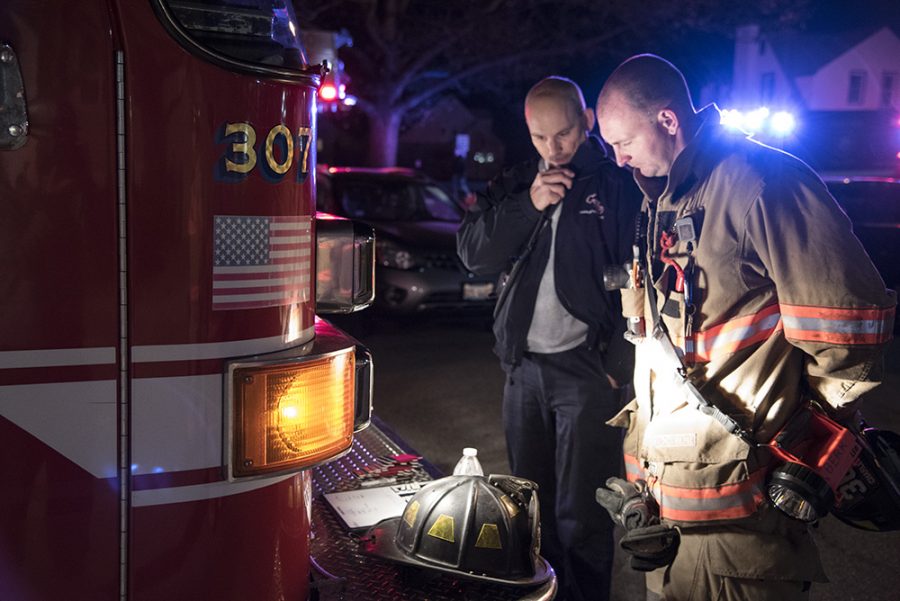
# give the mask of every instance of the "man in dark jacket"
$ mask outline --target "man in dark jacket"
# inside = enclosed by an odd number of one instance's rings
[[[627,382],[631,375],[631,352],[622,338],[624,326],[616,297],[603,289],[603,267],[622,264],[631,257],[635,217],[642,198],[629,176],[608,159],[598,139],[587,134],[594,125],[593,110],[585,108],[582,93],[573,81],[550,76],[531,88],[525,100],[525,118],[538,158],[508,170],[493,181],[468,212],[457,235],[459,255],[468,268],[477,273],[510,272],[495,313],[496,352],[507,375],[503,404],[503,419],[512,474],[537,482],[541,507],[542,554],[558,572],[561,600],[608,599],[613,551],[611,521],[597,509],[593,493],[608,477],[620,474],[621,437],[605,423],[619,408],[618,382]]]

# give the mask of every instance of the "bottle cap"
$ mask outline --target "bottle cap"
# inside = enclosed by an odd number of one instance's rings
[[[463,449],[463,455],[466,456],[477,456],[477,448],[467,447]]]

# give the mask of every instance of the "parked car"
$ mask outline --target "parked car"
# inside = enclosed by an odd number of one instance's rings
[[[317,172],[317,207],[319,211],[349,218],[372,226],[376,233],[376,307],[394,312],[408,313],[437,309],[491,308],[495,300],[496,275],[479,276],[467,270],[457,256],[455,234],[466,209],[451,199],[437,183],[415,170],[400,168],[371,168],[320,166]]]
[[[824,176],[824,180],[833,195],[851,219],[855,233],[862,243],[888,287],[900,291],[900,261],[897,256],[900,251],[900,178],[847,176]]]

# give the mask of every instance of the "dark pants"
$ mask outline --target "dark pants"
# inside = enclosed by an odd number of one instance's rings
[[[606,511],[595,502],[595,490],[604,484],[608,476],[621,476],[622,442],[620,429],[604,425],[619,409],[619,394],[609,384],[598,353],[580,347],[569,351],[555,354],[527,353],[520,365],[507,368],[507,379],[504,391],[503,415],[510,465],[514,475],[532,480],[538,484],[542,527],[541,553],[557,571],[561,588],[558,598],[570,601],[609,600],[613,549],[613,525]]]

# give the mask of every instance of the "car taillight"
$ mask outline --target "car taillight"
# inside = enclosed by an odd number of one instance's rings
[[[298,469],[315,465],[338,455],[351,447],[354,424],[355,392],[355,353],[352,347],[331,354],[293,363],[245,367],[237,367],[233,370],[232,473],[235,477]]]

